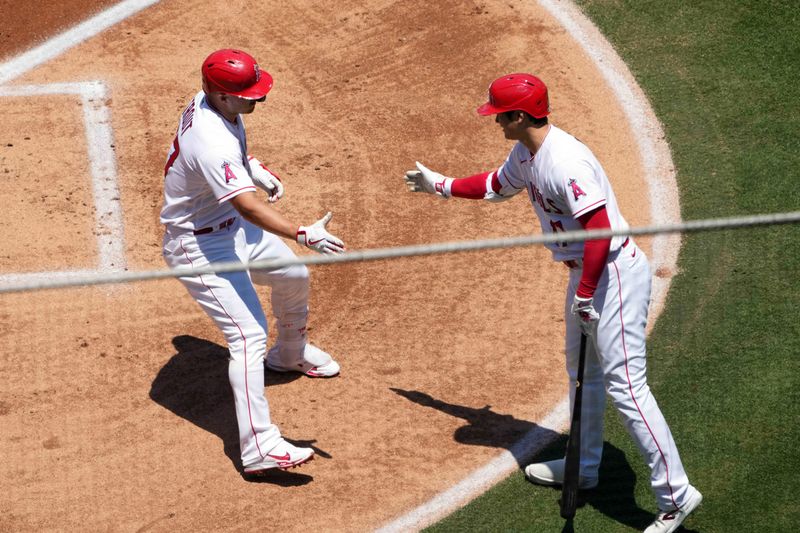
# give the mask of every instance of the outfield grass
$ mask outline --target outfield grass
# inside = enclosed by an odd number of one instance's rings
[[[800,227],[786,227],[699,234],[686,237],[679,261],[681,273],[674,279],[667,305],[652,334],[649,347],[649,382],[674,434],[690,479],[704,493],[704,503],[686,522],[688,532],[785,532],[799,529],[800,461],[794,446],[800,446],[798,392],[800,369]],[[643,87],[665,128],[677,168],[683,219],[687,220],[800,209],[800,9],[796,1],[579,0],[579,4],[611,41]],[[600,485],[574,519],[575,531],[602,532],[642,530],[656,510],[646,467],[610,404],[607,409],[607,439]],[[558,491],[529,484],[519,471],[487,494],[428,530],[434,531],[560,531],[564,525],[557,506]],[[564,439],[537,457],[545,460],[562,454]]]

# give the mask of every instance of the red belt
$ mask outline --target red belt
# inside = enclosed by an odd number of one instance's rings
[[[572,269],[582,268],[582,260],[567,260],[562,262],[569,268]],[[621,248],[625,248],[629,243],[631,239],[627,238],[623,243]]]
[[[236,217],[232,217],[222,222],[216,227],[211,226],[203,228],[198,230],[194,230],[193,233],[195,235],[200,235],[209,233],[227,228],[235,223]]]

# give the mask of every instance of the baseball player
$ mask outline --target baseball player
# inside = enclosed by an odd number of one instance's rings
[[[159,220],[166,226],[162,253],[169,267],[200,267],[219,262],[244,262],[297,257],[280,238],[290,239],[321,253],[339,253],[345,250],[343,242],[326,230],[331,213],[311,225],[298,227],[258,197],[256,186],[266,190],[270,204],[279,201],[285,189],[279,178],[248,152],[242,115],[254,112],[257,102],[264,102],[274,79],[259,67],[253,57],[241,50],[225,49],[212,52],[202,64],[202,90],[196,94],[183,111],[164,169],[164,203]],[[234,395],[244,473],[257,474],[271,468],[286,469],[313,460],[313,449],[296,447],[284,440],[271,419],[264,391],[264,365],[267,340],[267,321],[253,283],[271,286],[271,305],[278,325],[277,340],[266,355],[266,367],[278,372],[297,371],[311,377],[330,377],[338,375],[340,367],[327,353],[306,341],[310,273],[304,265],[298,265],[267,271],[244,271],[179,278],[184,286],[224,334],[230,352],[229,379]]]
[[[646,533],[673,532],[702,501],[701,493],[690,485],[668,426],[646,382],[645,330],[651,285],[651,271],[646,256],[628,236],[579,242],[547,244],[555,261],[563,263],[570,270],[565,306],[566,340],[566,367],[570,382],[570,399],[574,400],[581,332],[592,339],[585,361],[579,483],[581,488],[597,487],[603,440],[604,392],[608,393],[651,470],[651,484],[660,512]],[[525,189],[545,233],[600,229],[626,230],[628,226],[619,210],[612,187],[600,163],[585,145],[547,120],[550,112],[547,88],[541,80],[531,74],[515,73],[496,79],[489,88],[489,101],[477,109],[480,115],[494,115],[506,138],[517,142],[499,169],[460,179],[448,178],[417,163],[417,169],[405,174],[410,191],[431,193],[442,198],[457,197],[502,202]],[[560,485],[564,475],[564,459],[528,465],[524,472],[532,482],[545,485]]]

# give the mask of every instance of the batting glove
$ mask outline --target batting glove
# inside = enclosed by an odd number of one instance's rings
[[[332,213],[328,212],[324,217],[313,224],[309,226],[300,226],[296,235],[296,239],[299,244],[306,246],[320,253],[327,254],[338,254],[345,251],[344,243],[338,238],[329,233],[326,229],[326,226],[332,218]]]
[[[252,177],[254,184],[264,190],[268,195],[268,199],[270,203],[275,203],[284,195],[284,187],[280,179],[267,168],[266,166],[253,156],[247,156],[250,163]]]
[[[427,168],[419,162],[415,162],[418,170],[407,171],[405,178],[406,185],[411,192],[424,192],[437,195],[443,198],[448,198],[451,196],[450,189],[453,179],[442,175]]]
[[[591,337],[595,334],[600,316],[593,306],[593,298],[583,298],[576,295],[571,306],[571,312],[576,318],[584,334]]]

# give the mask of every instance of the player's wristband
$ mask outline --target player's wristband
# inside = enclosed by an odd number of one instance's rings
[[[450,198],[452,195],[452,188],[453,178],[448,177],[441,182],[436,182],[435,187],[436,191],[441,194],[442,197],[446,198]]]
[[[306,246],[307,241],[307,237],[306,228],[302,226],[299,226],[296,232],[296,237],[295,235],[296,242],[304,246]]]

